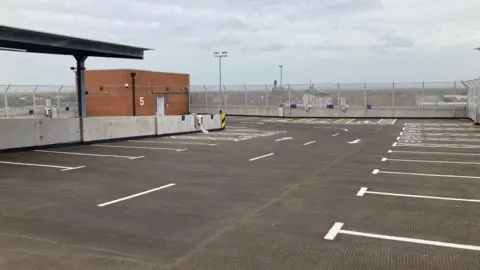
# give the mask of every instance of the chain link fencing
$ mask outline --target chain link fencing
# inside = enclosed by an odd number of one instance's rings
[[[286,115],[292,115],[292,109],[302,108],[310,112],[308,116],[332,116],[326,110],[340,111],[353,110],[391,110],[384,117],[402,116],[402,110],[406,111],[411,109],[418,110],[418,116],[439,116],[433,110],[452,110],[452,117],[460,116],[462,106],[467,106],[467,97],[468,87],[460,82],[404,82],[400,83],[393,82],[389,83],[346,83],[312,84],[262,85],[223,85],[220,91],[219,85],[191,85],[190,111],[198,113],[211,113],[220,111],[231,114],[260,115],[279,115],[279,107],[286,108]]]
[[[49,107],[54,118],[65,118],[78,117],[78,112],[76,92],[76,86],[70,86],[27,85],[26,85],[0,85],[0,118],[47,118],[46,111]]]
[[[473,79],[475,80],[463,81],[464,86],[468,88],[467,99],[468,100],[467,107],[467,117],[475,121],[475,123],[480,124],[480,79]]]

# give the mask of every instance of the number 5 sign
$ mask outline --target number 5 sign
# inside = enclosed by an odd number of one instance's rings
[[[139,102],[141,107],[142,106],[143,106],[145,102],[144,101],[144,97],[140,97]]]

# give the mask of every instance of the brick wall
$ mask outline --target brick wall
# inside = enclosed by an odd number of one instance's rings
[[[168,73],[136,70],[88,70],[85,72],[86,98],[86,112],[87,116],[134,116],[133,101],[132,82],[131,73],[135,71],[135,115],[139,116],[156,115],[156,96],[163,96],[165,103],[168,95],[170,103],[165,105],[165,114],[169,115],[182,114],[188,113],[188,96],[189,74]],[[124,86],[128,83],[128,88]]]

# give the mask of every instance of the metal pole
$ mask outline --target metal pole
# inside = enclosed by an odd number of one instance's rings
[[[266,98],[266,106],[268,109],[269,105],[269,101],[268,92],[268,87],[269,86],[265,85],[266,91],[265,100]],[[267,111],[268,113],[268,110]]]
[[[224,93],[224,114],[228,113],[227,112],[227,104],[226,93],[226,89],[225,85],[223,85]]]
[[[315,105],[314,107],[315,101],[315,91],[314,84],[311,84],[312,92],[312,99],[311,106],[312,104],[311,108],[313,113],[314,116],[315,114]]]
[[[57,108],[60,108],[60,97],[59,93],[60,93],[64,86],[65,85],[61,85],[61,86],[57,92]]]
[[[283,86],[283,65],[281,65],[280,68],[280,85]]]
[[[292,112],[291,114],[292,110],[291,105],[291,91],[289,83],[287,86],[288,86],[288,91],[289,89],[288,94],[289,103],[288,101],[289,108],[289,112],[291,116]]]
[[[455,80],[454,84],[453,93],[453,100],[454,104],[453,105],[453,117],[455,117],[456,111],[456,99],[457,101],[456,93],[456,89],[457,83]],[[467,105],[468,107],[468,104]]]
[[[393,117],[395,117],[395,82],[393,82],[392,95],[392,105],[393,113]]]
[[[422,87],[421,98],[422,114],[422,118],[424,115],[424,96],[425,82],[422,82]]]
[[[368,104],[367,97],[367,83],[364,83],[364,104],[365,102],[364,107],[365,110]]]
[[[207,89],[205,85],[203,85],[205,92],[205,113],[208,113],[208,98]]]
[[[8,94],[9,93],[7,93],[10,87],[10,85],[8,85],[5,91],[4,97],[5,103],[4,101],[5,105],[4,103],[5,109],[5,117],[8,118],[9,118],[8,103],[8,97],[7,99]]]
[[[36,118],[36,101],[35,94],[39,86],[40,85],[37,85],[33,92],[33,104],[34,118]]]
[[[247,89],[245,84],[244,86],[245,92],[244,97],[245,101],[244,99],[244,110],[246,116],[247,114]]]
[[[340,85],[337,81],[337,116],[341,115],[340,114]]]
[[[222,77],[221,62],[222,57],[219,57],[219,91],[220,95],[222,91],[221,92],[222,88],[221,90],[222,81]],[[222,106],[221,105],[222,102],[220,102],[220,110]]]
[[[188,112],[190,115],[191,111],[191,89],[189,88],[185,89],[188,91]]]

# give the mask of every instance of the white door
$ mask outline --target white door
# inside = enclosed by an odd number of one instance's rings
[[[159,116],[163,116],[165,115],[164,102],[164,97],[158,97],[156,98],[157,104],[157,110],[156,115]]]

